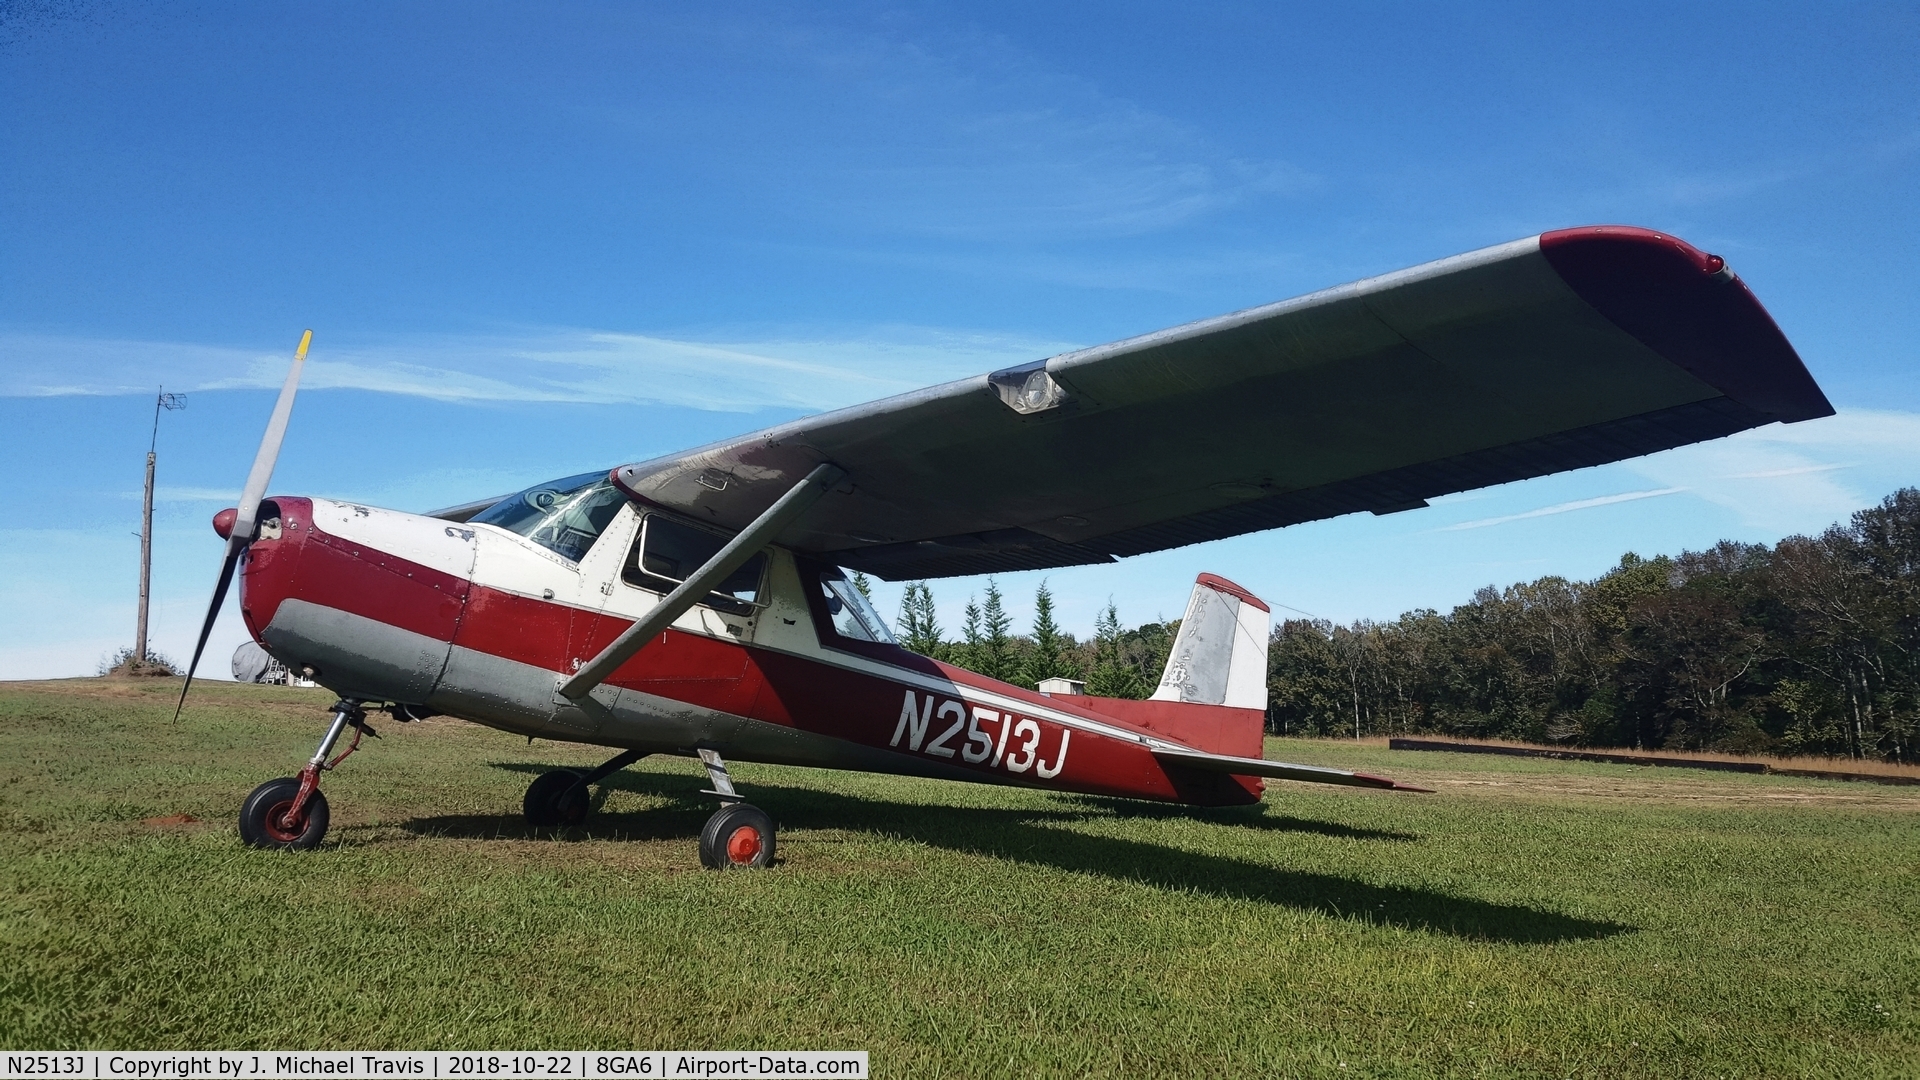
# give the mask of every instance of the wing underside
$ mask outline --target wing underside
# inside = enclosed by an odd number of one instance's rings
[[[781,539],[792,547],[894,581],[1091,563],[1359,511],[1401,512],[1443,494],[1630,458],[1759,426],[1832,414],[1831,406],[1752,293],[1719,260],[1668,236],[1617,226],[1546,234],[1298,298],[810,418],[675,456],[616,469],[615,480],[634,497],[739,529],[820,461],[834,461],[849,478]]]

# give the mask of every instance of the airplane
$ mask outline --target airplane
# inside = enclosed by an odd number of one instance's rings
[[[700,861],[715,870],[773,865],[776,824],[733,786],[728,760],[907,775],[1205,806],[1257,803],[1268,779],[1422,791],[1381,776],[1262,758],[1270,606],[1236,584],[1208,573],[1197,579],[1156,691],[1145,701],[1015,687],[903,649],[848,572],[894,581],[1078,566],[1345,514],[1408,512],[1441,495],[1626,459],[1770,424],[1830,416],[1834,411],[1786,337],[1726,262],[1666,233],[1622,225],[1549,232],[1302,296],[806,418],[665,457],[555,480],[512,494],[420,515],[317,497],[265,496],[313,333],[303,335],[239,503],[214,516],[226,552],[180,702],[237,570],[240,613],[252,638],[284,666],[340,695],[318,748],[298,774],[260,784],[240,809],[240,836],[252,847],[303,851],[322,842],[330,817],[319,779],[358,748],[372,709],[406,721],[440,713],[522,735],[618,749],[597,769],[546,771],[526,788],[522,810],[531,826],[576,826],[590,814],[592,786],[650,753],[699,758],[719,806],[700,833]]]

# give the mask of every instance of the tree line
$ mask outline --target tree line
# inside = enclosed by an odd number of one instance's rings
[[[1501,589],[1486,587],[1449,613],[1418,609],[1386,622],[1292,619],[1273,627],[1269,655],[1269,729],[1279,734],[1352,736],[1434,733],[1599,747],[1669,748],[1832,755],[1914,762],[1920,719],[1920,490],[1905,488],[1816,536],[1792,536],[1773,546],[1724,541],[1706,550],[1646,559],[1632,553],[1592,582],[1551,576]],[[1112,603],[1099,615],[1093,640],[1081,643],[1057,627],[1047,584],[1037,589],[1033,631],[1014,635],[997,584],[989,578],[983,602],[969,599],[957,637],[949,640],[935,618],[932,591],[925,582],[909,583],[897,624],[901,643],[913,651],[1029,688],[1053,675],[1085,679],[1092,695],[1139,698],[1153,692],[1178,627],[1178,620],[1124,628]]]
[[[997,581],[987,579],[983,600],[969,596],[957,638],[949,640],[938,622],[931,587],[924,581],[909,582],[896,621],[896,637],[906,649],[1000,680],[1034,688],[1046,678],[1061,677],[1085,680],[1087,693],[1099,696],[1142,699],[1155,690],[1180,621],[1146,623],[1129,629],[1122,626],[1116,606],[1111,601],[1097,617],[1094,638],[1083,643],[1059,627],[1053,613],[1053,596],[1045,580],[1036,588],[1034,624],[1029,634],[1014,634]]]
[[[1792,536],[1772,546],[1724,541],[1704,551],[1646,559],[1628,553],[1614,569],[1590,582],[1548,577],[1498,590],[1488,586],[1446,615],[1430,609],[1407,612],[1392,622],[1289,620],[1274,628],[1269,657],[1270,726],[1283,733],[1344,735],[1438,733],[1581,745],[1819,754],[1913,762],[1920,717],[1920,491],[1907,487],[1817,536]]]

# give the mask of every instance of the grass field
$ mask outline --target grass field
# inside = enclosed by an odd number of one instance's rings
[[[243,850],[231,820],[241,798],[260,780],[296,771],[324,725],[325,692],[206,684],[177,727],[168,722],[177,682],[0,683],[0,1042],[8,1048],[830,1048],[871,1050],[877,1076],[983,1075],[1268,1076],[1920,1076],[1920,788],[1389,750],[1350,743],[1273,740],[1268,756],[1373,770],[1440,789],[1431,797],[1274,783],[1263,807],[1205,812],[956,784],[738,765],[741,789],[782,823],[778,868],[722,875],[698,868],[696,832],[712,808],[693,763],[653,758],[618,776],[591,828],[536,836],[518,818],[523,785],[546,765],[597,762],[600,751],[525,740],[449,720],[391,724],[326,781],[335,823],[324,848],[301,856]]]

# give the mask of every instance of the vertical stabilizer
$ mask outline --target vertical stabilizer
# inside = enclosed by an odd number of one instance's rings
[[[1266,661],[1269,638],[1270,606],[1239,586],[1216,575],[1203,573],[1198,577],[1160,683],[1151,700],[1221,705],[1265,711],[1267,703]]]

